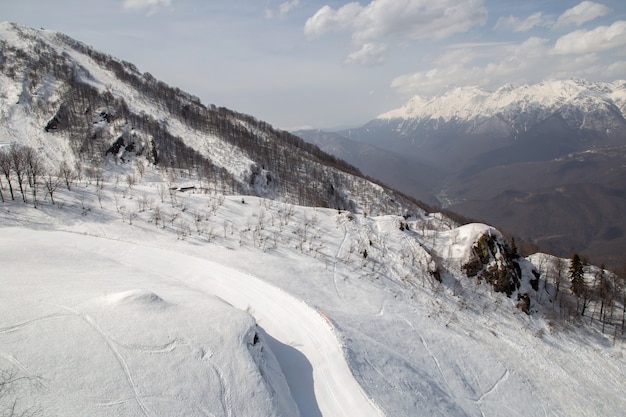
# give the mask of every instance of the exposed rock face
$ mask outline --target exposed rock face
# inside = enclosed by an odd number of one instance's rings
[[[521,275],[521,270],[519,265],[515,260],[516,254],[511,251],[503,242],[494,235],[490,234],[483,234],[472,247],[470,258],[462,267],[465,271],[468,277],[478,277],[479,280],[484,280],[491,284],[495,292],[504,292],[510,297],[514,292],[520,288]]]
[[[517,301],[516,307],[520,309],[522,311],[527,314],[530,314],[531,301],[530,296],[526,293],[519,293],[517,297],[518,303]]]

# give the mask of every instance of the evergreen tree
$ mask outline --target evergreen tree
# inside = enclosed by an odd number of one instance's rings
[[[581,315],[584,315],[585,310],[587,303],[587,297],[588,293],[584,279],[584,275],[583,262],[578,254],[574,254],[570,261],[569,271],[569,275],[571,282],[571,287],[572,291],[577,298],[577,311],[581,297],[583,300]]]

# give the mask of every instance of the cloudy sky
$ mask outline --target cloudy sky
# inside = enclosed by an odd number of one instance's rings
[[[364,0],[351,2],[340,0],[0,0],[0,20],[8,20],[27,26],[57,30],[107,53],[131,62],[160,79],[200,97],[204,103],[228,107],[254,116],[282,128],[302,127],[333,128],[361,125],[379,114],[400,106],[414,95],[430,96],[455,86],[478,85],[492,90],[508,82],[517,85],[553,78],[581,77],[595,81],[626,79],[626,2],[621,0],[577,1],[555,0]]]

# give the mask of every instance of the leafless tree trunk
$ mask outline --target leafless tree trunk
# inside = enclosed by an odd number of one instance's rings
[[[52,204],[54,205],[53,193],[54,193],[60,184],[60,179],[57,177],[53,176],[49,173],[48,172],[47,177],[44,177],[44,184],[48,193],[50,196]]]
[[[37,194],[39,185],[39,181],[40,177],[44,175],[45,168],[41,159],[34,149],[30,147],[26,147],[24,151],[24,161],[26,166],[26,170],[28,181],[32,191],[34,208],[37,208]]]
[[[9,153],[5,151],[0,151],[0,170],[4,175],[8,182],[11,199],[14,200],[14,193],[11,181],[11,177],[12,165],[11,158]]]
[[[33,417],[39,414],[34,408],[25,408],[21,406],[18,397],[20,393],[21,386],[24,382],[28,382],[35,378],[27,377],[23,377],[19,376],[14,372],[6,370],[0,370],[0,416],[5,417]]]
[[[10,155],[12,164],[12,168],[18,182],[18,185],[24,202],[26,202],[26,198],[23,187],[24,178],[26,174],[26,167],[25,160],[23,151],[16,145],[12,144],[10,151]]]
[[[71,192],[71,187],[76,177],[75,173],[74,172],[70,166],[64,161],[62,161],[59,168],[59,177],[63,178],[65,181],[66,186],[69,192],[70,190]]]

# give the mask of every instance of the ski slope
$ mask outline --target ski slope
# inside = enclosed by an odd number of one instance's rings
[[[118,300],[136,299],[160,303],[172,298],[171,294],[181,291],[219,297],[238,309],[249,311],[266,334],[262,337],[276,354],[302,417],[340,416],[383,416],[380,410],[368,400],[350,372],[330,323],[318,312],[285,292],[251,275],[210,261],[170,250],[65,232],[38,231],[11,228],[2,230],[0,245],[0,262],[5,266],[2,281],[3,288],[14,287],[13,280],[27,275],[33,299],[5,298],[0,333],[14,333],[35,338],[43,345],[59,343],[59,335],[49,335],[48,339],[32,334],[41,327],[29,325],[55,319],[72,322],[81,315],[94,330],[87,335],[89,342],[73,341],[88,346],[93,344],[86,356],[97,356],[97,351],[113,351],[122,365],[141,415],[164,415],[158,404],[141,400],[141,392],[150,390],[140,382],[142,378],[130,378],[137,373],[142,375],[148,372],[140,362],[132,364],[124,362],[118,348],[116,338],[143,339],[126,331],[114,336],[87,313],[80,313],[97,299]],[[29,370],[39,365],[27,359],[30,355],[15,349],[16,345],[0,343],[2,358],[17,364],[34,376],[40,373]],[[57,388],[43,382],[49,401],[58,395]],[[10,262],[16,259],[25,259],[24,250],[37,255],[35,262]],[[55,313],[38,313],[38,309],[56,304]],[[49,380],[52,369],[40,369],[42,381]],[[57,286],[44,283],[58,277],[64,284]],[[290,401],[288,389],[279,402],[288,405]],[[61,414],[66,404],[56,404],[59,415],[73,415],[69,412]],[[84,397],[75,399],[87,407],[91,401]],[[121,321],[134,319],[122,315],[123,309],[117,308]],[[186,368],[173,381],[185,380]],[[149,340],[135,340],[135,344],[150,345]],[[100,363],[95,360],[92,372],[108,372],[94,367]],[[40,347],[37,343],[31,348],[33,357]],[[172,352],[160,352],[161,356],[168,356],[179,348],[172,348]],[[289,412],[281,415],[294,415],[294,410],[283,406]],[[167,360],[163,358],[155,366],[162,367]],[[94,413],[92,406],[80,411]],[[125,385],[124,381],[114,380],[115,385]],[[91,265],[95,260],[99,265],[95,271]],[[241,415],[228,410],[225,415]],[[231,393],[230,404],[237,396]],[[227,386],[234,387],[236,383],[228,382]],[[234,375],[244,380],[246,375]],[[227,362],[237,362],[235,357]],[[91,272],[83,275],[82,270]]]
[[[16,394],[21,408],[35,407],[46,415],[251,416],[494,416],[498,415],[557,416],[619,415],[626,405],[623,395],[626,367],[623,344],[591,330],[550,319],[550,311],[527,316],[516,309],[514,300],[458,273],[474,239],[491,228],[478,224],[447,230],[435,214],[410,220],[410,231],[399,229],[400,216],[371,217],[333,210],[291,206],[254,197],[180,193],[171,201],[162,201],[149,171],[143,183],[126,190],[111,180],[104,181],[100,200],[95,184],[84,182],[55,193],[55,206],[48,199],[35,208],[18,200],[0,204],[0,366],[26,378]],[[433,258],[442,258],[448,272],[440,285],[429,276]],[[153,218],[158,207],[163,217],[157,226]],[[141,212],[142,203],[152,206]]]

